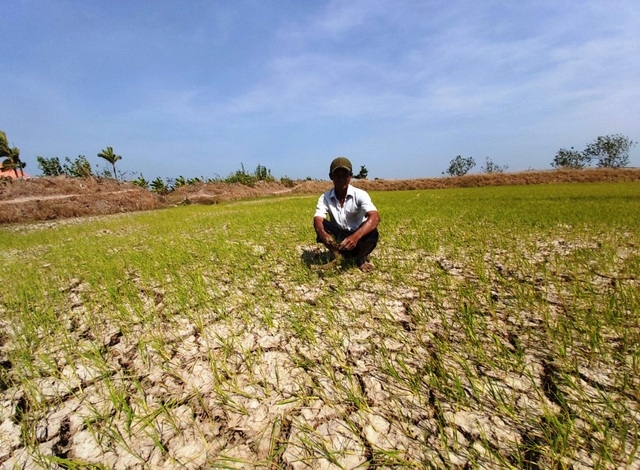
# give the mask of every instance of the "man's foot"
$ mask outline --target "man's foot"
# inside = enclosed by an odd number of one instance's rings
[[[358,265],[358,267],[361,271],[365,273],[373,271],[375,268],[375,267],[371,262],[367,261],[364,262]]]

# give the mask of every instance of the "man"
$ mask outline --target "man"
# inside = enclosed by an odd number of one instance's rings
[[[319,197],[314,218],[314,228],[317,234],[317,242],[322,243],[329,249],[337,260],[342,256],[354,260],[361,271],[368,272],[374,269],[374,265],[369,261],[368,256],[375,248],[379,237],[377,227],[380,220],[380,216],[369,195],[366,191],[354,187],[350,185],[353,174],[351,162],[347,158],[339,157],[332,161],[329,175],[334,187]]]

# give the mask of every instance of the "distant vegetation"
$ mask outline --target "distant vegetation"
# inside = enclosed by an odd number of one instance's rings
[[[629,150],[637,144],[627,137],[619,134],[614,135],[599,136],[581,152],[577,151],[572,147],[568,150],[564,148],[560,149],[554,158],[551,166],[557,168],[566,168],[581,169],[589,165],[593,160],[597,161],[596,165],[600,168],[622,168],[628,166],[629,162]]]
[[[443,174],[450,176],[464,176],[476,165],[475,160],[471,157],[463,157],[459,155],[451,160],[449,168]]]
[[[485,165],[482,168],[483,172],[488,174],[497,173],[503,173],[509,168],[508,165],[500,165],[494,162],[490,157],[486,157]]]
[[[637,143],[622,134],[614,134],[616,135],[599,136],[582,151],[576,151],[573,147],[569,149],[561,148],[554,157],[551,166],[557,169],[582,169],[588,167],[595,159],[597,168],[622,168],[629,165],[629,152]],[[442,174],[453,177],[465,176],[476,164],[472,157],[463,157],[459,155],[450,161],[449,168]],[[494,162],[490,157],[486,157],[486,162],[482,169],[483,173],[502,173],[508,169],[508,165],[500,165]]]
[[[112,166],[114,179],[117,179],[117,175],[115,165],[116,162],[123,158],[121,156],[115,154],[112,147],[107,147],[96,155],[101,158],[102,158],[108,162]]]
[[[150,182],[141,175],[131,182],[137,186],[148,189],[161,195],[169,193],[181,187],[191,185],[205,183],[219,183],[240,184],[251,187],[255,186],[259,182],[274,182],[278,181],[286,187],[293,187],[295,183],[291,178],[284,176],[278,180],[272,176],[270,169],[260,163],[252,173],[245,170],[244,164],[241,164],[241,168],[232,173],[225,178],[208,178],[202,177],[186,178],[182,175],[175,179],[169,178],[163,180],[160,176]]]
[[[20,171],[20,175],[24,175],[23,169],[26,167],[26,163],[21,161],[19,148],[15,147],[10,147],[6,135],[4,131],[0,131],[0,158],[4,158],[1,164],[1,168],[3,171],[8,169],[14,171],[17,178],[19,176],[18,171]]]
[[[368,172],[367,168],[363,165],[362,165],[358,174],[355,174],[353,177],[356,179],[367,179],[368,173]]]
[[[259,163],[253,172],[247,171],[241,162],[241,168],[223,178],[218,176],[214,178],[204,177],[186,178],[181,175],[176,178],[166,178],[158,177],[150,182],[141,174],[134,178],[125,178],[126,172],[116,171],[116,163],[124,157],[115,153],[112,147],[108,146],[96,155],[109,163],[110,168],[99,169],[97,165],[95,174],[86,156],[80,155],[74,159],[66,157],[63,163],[56,157],[37,156],[38,167],[42,172],[42,176],[52,176],[85,177],[92,176],[107,177],[122,181],[128,180],[136,185],[160,194],[167,194],[182,186],[200,183],[217,182],[234,183],[249,186],[253,186],[259,182],[279,182],[290,188],[294,185],[294,181],[286,175],[278,179],[273,176],[270,169]],[[637,143],[626,136],[619,134],[598,136],[593,142],[587,145],[583,151],[561,148],[552,159],[551,166],[557,169],[582,169],[590,166],[594,160],[598,168],[624,168],[630,163],[629,152]],[[4,158],[1,169],[12,169],[17,177],[26,165],[20,158],[20,150],[16,147],[10,147],[5,132],[0,130],[0,158]],[[442,174],[447,176],[458,177],[468,174],[476,165],[474,158],[459,155],[450,161],[449,166]],[[481,169],[484,174],[504,173],[510,166],[494,162],[488,155]],[[353,176],[357,180],[366,180],[369,174],[368,169],[362,164],[359,172]]]
[[[43,173],[43,176],[60,176],[64,175],[70,177],[78,177],[80,178],[93,176],[91,165],[84,155],[80,155],[73,160],[67,156],[65,159],[65,163],[61,164],[58,157],[47,158],[39,156],[37,158],[38,166]]]

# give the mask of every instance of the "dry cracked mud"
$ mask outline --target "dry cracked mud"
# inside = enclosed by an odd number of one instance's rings
[[[639,468],[638,444],[640,383],[633,353],[616,331],[601,331],[613,349],[593,357],[582,339],[575,336],[561,353],[549,333],[562,317],[573,313],[581,299],[572,292],[576,282],[586,283],[599,295],[621,287],[639,289],[638,279],[618,279],[617,273],[563,272],[558,259],[586,246],[560,240],[539,243],[537,250],[526,254],[530,265],[514,264],[512,254],[495,250],[475,262],[453,255],[380,248],[373,260],[379,269],[365,276],[356,269],[321,271],[313,283],[294,282],[285,263],[268,266],[269,280],[252,283],[223,282],[212,273],[211,305],[177,306],[167,286],[146,285],[135,272],[125,281],[136,285],[144,310],[123,306],[123,318],[103,316],[90,298],[97,287],[74,278],[63,287],[70,308],[56,313],[68,331],[70,343],[51,342],[45,330],[34,354],[51,361],[40,368],[51,372],[32,377],[27,388],[13,386],[17,373],[10,358],[21,336],[6,320],[0,320],[0,469],[55,467],[57,461],[119,469],[144,468],[247,468],[329,469],[340,468],[571,468]],[[323,259],[315,246],[299,246],[300,257],[312,266]],[[476,292],[480,285],[490,285],[489,291],[466,298],[467,292]],[[532,301],[523,304],[516,292],[529,291]],[[394,264],[410,275],[400,278],[394,275]],[[607,460],[601,455],[603,446],[612,450]],[[620,250],[620,264],[630,254]]]

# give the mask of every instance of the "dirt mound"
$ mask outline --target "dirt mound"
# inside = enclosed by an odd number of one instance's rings
[[[573,170],[529,171],[517,173],[474,174],[457,177],[427,178],[402,180],[354,180],[353,185],[369,191],[417,190],[468,187],[519,185],[569,183],[640,181],[640,168],[625,168],[623,169],[595,169]]]
[[[3,180],[0,184],[0,223],[24,222],[94,215],[99,215],[155,209],[166,206],[166,202],[156,194],[127,182],[118,182],[112,179],[56,177],[52,178],[36,178],[21,180]]]
[[[331,187],[331,181],[299,181],[292,187],[279,182],[260,181],[251,186],[236,183],[212,182],[183,186],[165,196],[161,196],[127,182],[120,182],[106,178],[41,177],[15,180],[5,178],[0,180],[0,223],[24,222],[155,209],[182,204],[215,204],[231,200],[290,194],[319,194]],[[640,181],[640,169],[634,168],[619,169],[554,170],[550,171],[529,171],[518,173],[475,174],[466,176],[399,180],[352,180],[354,186],[370,191],[418,190],[466,187],[584,182],[603,182]]]
[[[167,195],[167,201],[170,205],[185,204],[215,204],[221,202],[237,199],[251,198],[289,193],[291,189],[281,183],[277,182],[258,181],[255,185],[249,186],[237,183],[227,183],[219,182],[199,183],[191,185],[183,186],[179,188]]]
[[[107,192],[113,192],[125,189],[136,188],[131,183],[121,182],[108,178],[71,178],[64,176],[56,177],[45,177],[11,180],[3,180],[0,184],[0,201],[5,201],[23,198],[84,194],[93,194]]]
[[[319,195],[323,192],[331,188],[331,181],[304,181],[291,189],[291,193],[296,194],[317,194]],[[359,184],[353,179],[353,185],[359,186]]]

